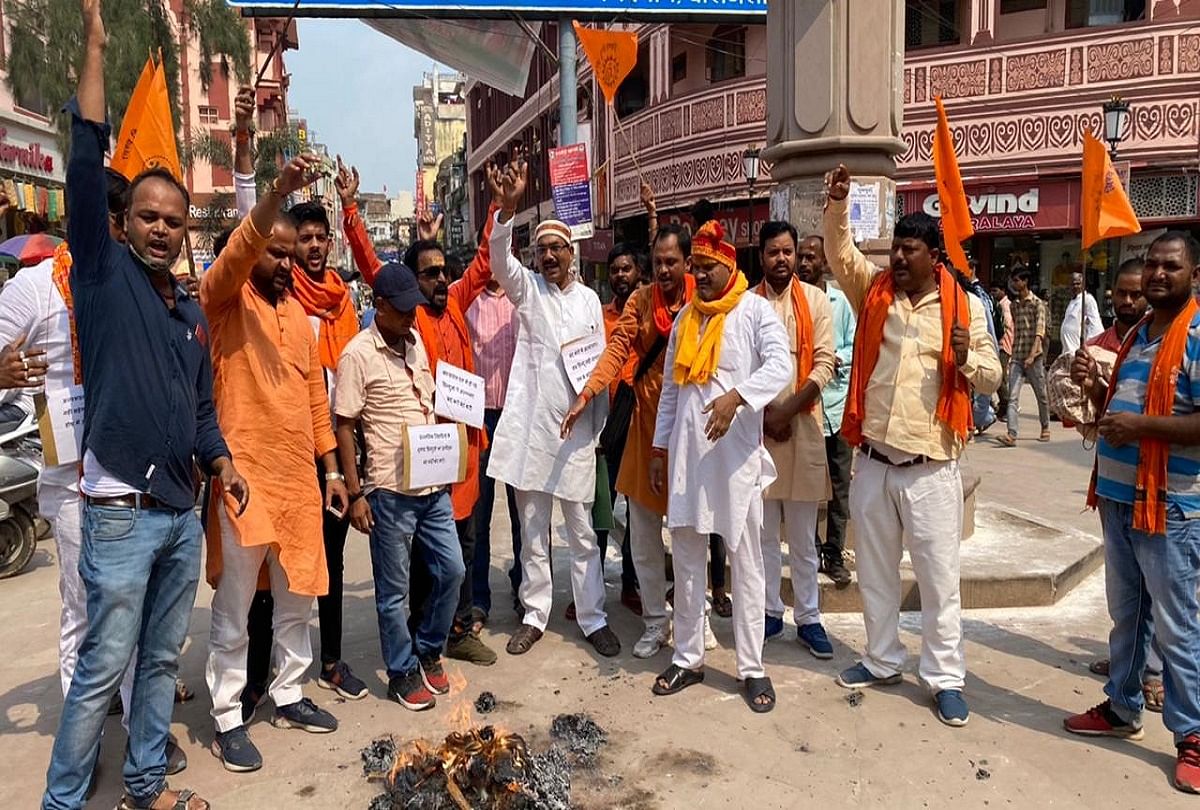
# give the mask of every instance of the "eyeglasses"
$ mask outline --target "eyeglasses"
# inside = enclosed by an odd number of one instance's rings
[[[568,244],[559,242],[561,243],[547,244],[539,244],[535,246],[535,252],[539,255],[550,252],[557,253],[568,250],[570,246]]]
[[[446,270],[445,266],[432,266],[421,271],[417,274],[422,278],[428,280],[433,280],[446,275]]]

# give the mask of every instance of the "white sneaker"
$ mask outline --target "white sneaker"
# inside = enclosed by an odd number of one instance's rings
[[[703,632],[704,636],[704,650],[709,651],[714,650],[719,646],[716,638],[711,628],[708,609],[706,608],[704,616]]]
[[[649,625],[637,643],[633,647],[633,656],[640,659],[649,658],[657,654],[667,641],[667,633],[662,625]]]

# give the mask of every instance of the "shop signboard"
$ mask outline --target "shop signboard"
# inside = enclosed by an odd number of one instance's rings
[[[609,22],[616,18],[632,20],[694,20],[717,19],[724,21],[761,22],[766,16],[768,0],[460,0],[450,3],[433,0],[285,0],[230,0],[231,5],[241,8],[248,16],[305,16],[328,17],[366,16],[373,17],[443,17],[509,19],[514,13],[533,20],[552,20],[567,15],[583,20],[600,20]]]
[[[1027,182],[974,184],[967,184],[966,191],[972,220],[976,233],[1051,230],[1078,230],[1081,189],[1078,179],[1039,179]],[[936,188],[906,189],[905,211],[921,211],[939,220],[941,215]]]

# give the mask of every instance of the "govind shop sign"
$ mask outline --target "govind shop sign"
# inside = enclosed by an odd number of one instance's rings
[[[968,203],[975,232],[1027,231],[1032,230],[1068,230],[1078,227],[1078,203],[1080,192],[1078,182],[1062,181],[1040,181],[1033,183],[1000,185],[996,184],[967,186]],[[907,191],[906,211],[919,210],[939,220],[941,213],[936,190]]]
[[[28,143],[13,142],[9,137],[8,127],[0,126],[0,165],[26,173],[44,174],[49,175],[54,173],[55,165],[54,156],[43,149],[42,143],[35,141]]]

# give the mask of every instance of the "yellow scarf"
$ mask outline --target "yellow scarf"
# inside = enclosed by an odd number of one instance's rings
[[[729,285],[721,297],[712,301],[703,301],[697,292],[693,297],[691,304],[682,315],[677,338],[673,376],[677,386],[689,383],[705,384],[716,370],[720,355],[725,317],[736,305],[748,288],[748,281],[740,271],[735,271]],[[702,336],[699,331],[701,323],[707,316],[708,320]]]

